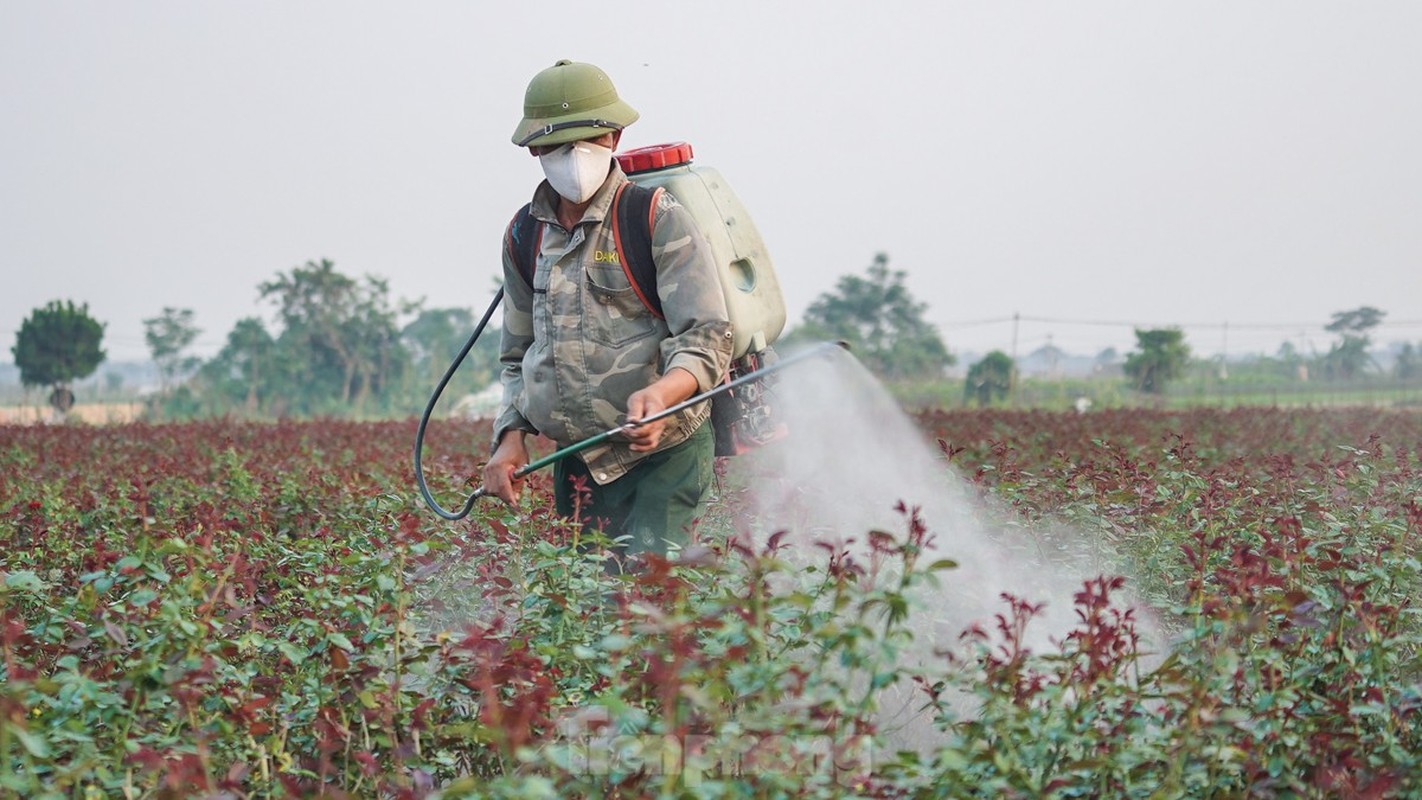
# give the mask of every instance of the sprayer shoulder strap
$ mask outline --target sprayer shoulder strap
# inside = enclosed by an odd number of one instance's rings
[[[620,262],[631,286],[649,312],[659,319],[665,319],[657,286],[656,266],[652,251],[652,235],[661,188],[649,188],[629,181],[621,187],[614,198],[612,212],[614,239]]]
[[[656,278],[656,267],[652,252],[652,234],[661,188],[651,188],[628,182],[619,187],[609,212],[618,259],[634,291],[651,314],[664,319]],[[531,214],[531,204],[526,204],[516,214],[510,224],[508,234],[509,250],[518,273],[528,286],[532,287],[543,223]]]
[[[506,244],[517,273],[528,287],[532,289],[539,247],[541,242],[543,222],[534,217],[531,212],[531,202],[521,207],[510,222],[506,236]]]

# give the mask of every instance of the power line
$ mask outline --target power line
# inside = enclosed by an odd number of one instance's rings
[[[942,327],[956,329],[975,327],[1012,322],[1015,317],[1009,316],[1007,317],[1002,317],[947,323]]]
[[[1205,322],[1182,322],[1162,323],[1121,320],[1079,319],[1022,315],[1017,317],[1011,316],[943,323],[943,328],[952,330],[1018,321],[1051,324],[1108,327],[1133,327],[1147,329],[1175,327],[1182,328],[1228,328],[1238,331],[1242,330],[1275,331],[1282,330],[1294,332],[1311,329],[1325,329],[1326,325],[1316,321],[1283,323],[1243,323],[1231,321]],[[1388,321],[1384,320],[1373,326],[1373,330],[1389,328],[1422,327],[1422,320],[1410,320]]]

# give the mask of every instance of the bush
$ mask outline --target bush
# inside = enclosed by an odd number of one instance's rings
[[[1422,766],[1417,611],[1422,485],[1409,452],[1388,441],[1421,441],[1413,420],[1326,414],[1045,415],[1037,411],[926,415],[957,467],[999,498],[1025,535],[1044,535],[1065,519],[1119,545],[1121,572],[1145,576],[1138,586],[1108,575],[1085,582],[1076,596],[1077,626],[1049,648],[1029,648],[1038,600],[1006,596],[1001,614],[953,641],[931,642],[918,624],[923,597],[953,563],[924,561],[929,532],[907,507],[901,530],[790,554],[783,534],[758,545],[734,528],[630,576],[604,568],[601,542],[555,518],[537,490],[516,510],[481,505],[468,523],[447,525],[417,507],[404,475],[412,423],[198,424],[109,428],[0,428],[0,588],[0,787],[19,796],[580,796],[1169,797],[1211,794],[1407,796],[1418,791]],[[896,752],[883,715],[887,698],[905,698],[931,722],[914,752]],[[447,424],[434,438],[460,445],[431,472],[470,475],[480,430]],[[1172,636],[1164,653],[1147,650],[1139,614],[1158,616]],[[1121,598],[1135,587],[1155,608],[1130,609]]]

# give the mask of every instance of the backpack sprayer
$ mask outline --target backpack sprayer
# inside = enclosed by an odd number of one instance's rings
[[[652,190],[667,190],[692,215],[711,246],[734,334],[732,368],[724,383],[635,423],[623,424],[563,448],[518,469],[513,475],[519,478],[645,423],[653,422],[712,398],[712,423],[716,436],[716,455],[723,456],[741,453],[783,436],[786,428],[773,416],[763,378],[783,368],[842,345],[828,342],[790,357],[778,358],[770,346],[783,330],[786,314],[781,290],[758,231],[738,199],[716,169],[692,165],[692,146],[684,142],[631,150],[616,156],[622,169],[634,183]],[[482,487],[471,494],[458,512],[447,511],[432,497],[424,478],[421,457],[424,437],[433,409],[455,372],[479,338],[504,297],[501,287],[471,336],[438,383],[424,411],[417,430],[414,454],[415,479],[427,504],[442,518],[455,521],[468,515],[475,502],[486,494]],[[655,297],[654,272],[640,275],[629,268],[628,276],[641,295]],[[523,238],[531,242],[533,256],[524,256],[530,275],[537,244],[536,232]],[[650,242],[650,228],[619,237]],[[626,224],[651,225],[648,217],[632,214]],[[621,263],[638,260],[631,253],[622,253]]]

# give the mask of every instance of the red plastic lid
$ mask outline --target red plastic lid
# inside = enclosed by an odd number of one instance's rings
[[[686,142],[676,142],[639,148],[616,154],[616,158],[623,171],[629,175],[688,164],[692,161],[693,153],[691,145]]]

